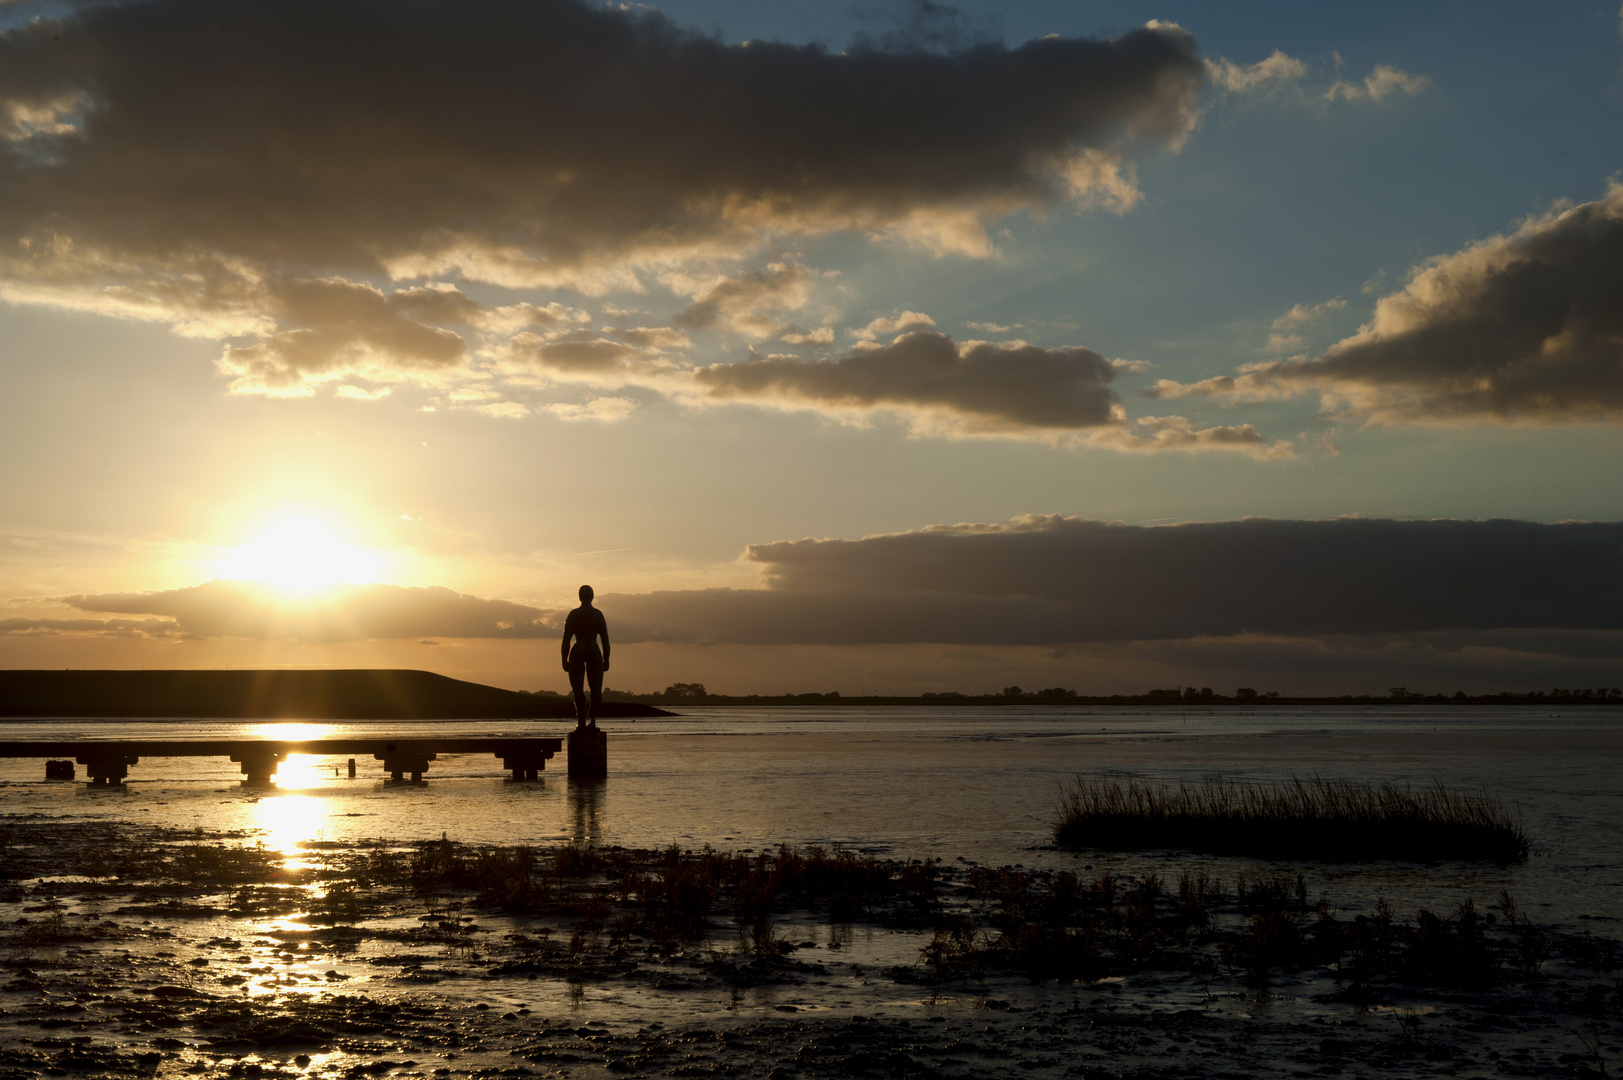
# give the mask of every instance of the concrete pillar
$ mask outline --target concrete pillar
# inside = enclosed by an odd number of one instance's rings
[[[567,741],[567,775],[574,779],[606,779],[607,771],[606,732],[595,726],[577,728],[569,733]]]

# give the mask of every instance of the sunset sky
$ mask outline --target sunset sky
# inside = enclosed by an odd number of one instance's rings
[[[1013,683],[1105,694],[1186,685],[1326,693],[1615,685],[1623,680],[1623,19],[1616,0],[1551,4],[748,3],[689,0],[612,7],[551,0],[147,0],[101,3],[0,4],[0,667],[407,666],[519,689],[564,689],[556,639],[578,584],[593,584],[615,640],[609,687],[643,692],[690,680],[727,693],[991,691]]]

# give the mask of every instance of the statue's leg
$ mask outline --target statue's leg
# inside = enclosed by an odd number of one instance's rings
[[[588,661],[586,667],[591,689],[590,708],[590,726],[596,726],[596,719],[601,705],[603,681],[604,675],[601,663]]]
[[[588,710],[585,689],[586,663],[578,660],[572,660],[568,666],[568,673],[575,707],[577,715],[577,726],[584,727],[587,722]]]

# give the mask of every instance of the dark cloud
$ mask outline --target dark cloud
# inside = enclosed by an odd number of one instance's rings
[[[36,20],[0,35],[0,286],[12,300],[65,305],[169,322],[194,335],[253,338],[225,359],[243,389],[274,388],[357,363],[447,364],[461,354],[453,334],[384,320],[376,299],[351,295],[336,314],[293,295],[336,279],[461,277],[516,287],[564,285],[590,291],[636,286],[639,268],[746,253],[765,235],[843,229],[908,238],[938,250],[986,253],[985,216],[1069,201],[1132,205],[1130,147],[1143,140],[1175,145],[1193,124],[1205,73],[1190,36],[1173,26],[1144,27],[1112,40],[1045,37],[1014,48],[967,41],[944,52],[725,42],[682,29],[640,5],[590,5],[573,0],[137,0],[78,7],[61,20]],[[435,306],[401,302],[402,319]]]
[[[1623,662],[1623,633],[1615,631],[1468,631],[1313,638],[1262,638],[1247,636],[1071,646],[1048,653],[1055,661],[1110,671],[1126,669],[1141,672],[1139,682],[1128,681],[1122,689],[1142,690],[1147,686],[1205,685],[1229,694],[1238,686],[1305,694],[1382,693],[1396,685],[1424,692],[1519,690],[1618,685],[1619,662]]]
[[[267,312],[280,326],[296,328],[263,332],[256,344],[240,347],[228,345],[218,365],[243,388],[284,393],[307,393],[312,381],[339,370],[378,379],[399,368],[434,369],[461,363],[466,351],[463,338],[454,332],[422,322],[412,316],[467,322],[480,309],[458,290],[413,289],[388,295],[374,286],[340,279],[281,279],[266,288],[263,299],[270,305]]]
[[[691,341],[679,330],[669,327],[645,327],[639,326],[618,331],[619,336],[627,343],[649,349],[681,349],[691,347]]]
[[[693,382],[710,401],[740,401],[787,409],[811,409],[840,416],[881,410],[901,416],[916,434],[1032,438],[1073,445],[1093,445],[1128,452],[1242,452],[1261,459],[1293,456],[1291,443],[1266,439],[1250,424],[1201,428],[1183,416],[1144,417],[1129,421],[1110,385],[1119,372],[1136,369],[1080,346],[1040,347],[1023,342],[958,341],[932,328],[934,320],[920,312],[904,311],[852,331],[857,346],[843,357],[810,359],[781,355],[755,356],[746,361],[702,367],[691,372]],[[903,330],[887,345],[876,339]]]
[[[1623,184],[1613,183],[1603,199],[1530,220],[1514,233],[1486,240],[1418,267],[1402,291],[1380,299],[1371,322],[1315,359],[1251,365],[1240,374],[1187,385],[1163,380],[1151,396],[1171,398],[1199,395],[1253,400],[1318,391],[1328,406],[1387,423],[1616,423],[1623,418]]]
[[[696,383],[712,398],[835,410],[888,409],[939,417],[950,426],[972,431],[1073,430],[1117,423],[1116,399],[1109,386],[1117,370],[1097,353],[1083,347],[1042,348],[1021,343],[958,342],[934,330],[914,330],[885,345],[859,350],[833,360],[807,360],[790,357],[762,357],[739,363],[712,365],[695,371]]]
[[[193,587],[159,592],[82,595],[63,598],[63,602],[82,611],[164,616],[188,636],[216,638],[291,639],[316,642],[428,637],[517,638],[549,637],[561,632],[541,610],[508,601],[484,599],[437,587],[411,588],[379,584],[339,586],[314,596],[291,596],[254,583],[216,581]]]
[[[131,620],[127,619],[108,619],[0,618],[0,634],[52,635],[63,634],[90,634],[115,637],[141,637],[164,638],[178,636],[179,628],[175,622],[162,619]]]
[[[802,540],[753,545],[744,556],[762,569],[765,587],[602,595],[616,644],[835,647],[853,663],[879,648],[970,647],[996,652],[997,666],[1032,664],[1063,684],[1061,664],[1111,686],[1131,672],[1130,691],[1153,684],[1254,685],[1307,692],[1366,692],[1397,684],[1447,690],[1614,684],[1623,656],[1623,522],[1539,524],[1519,521],[1247,520],[1151,527],[1119,525],[1059,516],[1032,516],[1001,524],[957,524],[855,540]],[[373,639],[554,638],[563,612],[459,594],[447,589],[362,585],[301,598],[249,583],[213,582],[194,588],[155,593],[72,596],[64,602],[84,612],[146,618],[12,619],[0,622],[0,634],[74,633],[332,641]]]
[[[1006,524],[956,525],[857,540],[802,540],[750,546],[745,557],[763,567],[768,589],[657,593],[615,598],[616,630],[624,638],[767,644],[844,644],[910,642],[1048,645],[1262,635],[1322,636],[1462,631],[1623,629],[1623,523],[1538,524],[1518,521],[1265,520],[1140,527],[1046,515]]]
[[[550,342],[522,334],[515,337],[513,345],[517,354],[531,358],[541,367],[574,373],[600,373],[623,369],[628,359],[641,355],[640,351],[631,345],[606,339]]]

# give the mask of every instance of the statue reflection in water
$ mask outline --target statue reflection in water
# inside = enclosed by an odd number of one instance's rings
[[[567,797],[572,825],[572,842],[581,845],[597,843],[600,837],[599,815],[603,804],[607,784],[607,780],[584,780],[570,778],[567,788]]]

